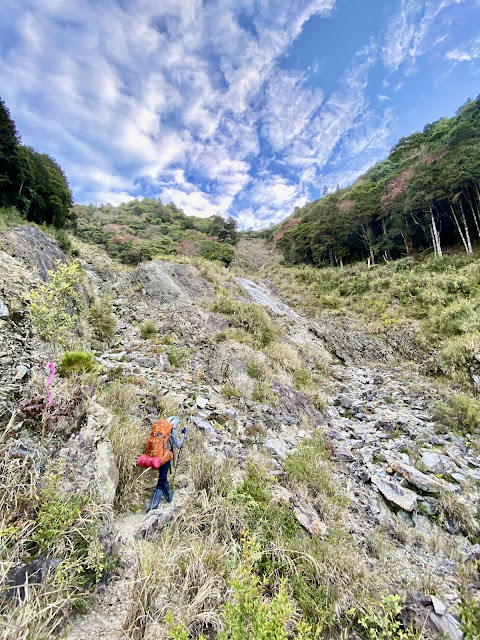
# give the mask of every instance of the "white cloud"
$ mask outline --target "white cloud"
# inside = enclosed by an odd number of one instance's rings
[[[477,37],[468,43],[463,50],[459,49],[455,49],[448,51],[445,55],[446,59],[456,62],[470,62],[476,59],[480,58],[480,37]]]
[[[440,44],[446,38],[445,33],[435,36],[435,29],[442,25],[439,16],[444,10],[453,5],[459,5],[466,0],[443,0],[440,4],[435,0],[400,0],[398,12],[392,17],[385,31],[383,39],[384,43],[381,50],[382,59],[387,69],[392,73],[398,70],[403,63],[408,62],[413,65],[417,57]]]
[[[263,132],[275,151],[285,148],[292,140],[302,133],[310,121],[314,113],[320,106],[324,97],[324,92],[320,89],[307,89],[302,86],[302,76],[296,73],[279,70],[272,75],[267,84],[265,105],[262,113],[263,127]]]

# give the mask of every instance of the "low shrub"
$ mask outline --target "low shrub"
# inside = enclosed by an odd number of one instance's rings
[[[150,320],[146,320],[139,326],[140,336],[143,339],[147,339],[151,338],[157,334],[158,332],[157,328],[154,322]]]
[[[463,531],[466,536],[474,539],[480,532],[480,521],[477,519],[476,514],[468,503],[462,496],[449,492],[444,492],[440,497],[439,503],[440,505],[440,521],[443,522],[450,518]]]
[[[251,398],[255,401],[264,404],[269,404],[275,407],[278,403],[278,398],[273,391],[270,384],[264,380],[258,380],[253,390]]]
[[[280,368],[287,372],[293,372],[301,368],[303,365],[302,359],[294,347],[284,342],[277,342],[270,345],[264,350],[271,360],[280,366]]]
[[[398,617],[402,610],[401,600],[399,594],[390,594],[392,595],[383,596],[378,607],[370,609],[364,616],[359,619],[359,623],[365,630],[369,639],[374,640],[414,640],[419,636],[409,629],[404,629]]]
[[[474,597],[472,589],[465,585],[462,585],[460,592],[460,597],[461,601],[460,608],[460,627],[463,632],[465,640],[478,640],[480,633],[480,601]]]
[[[182,347],[172,346],[167,349],[167,353],[169,362],[172,367],[177,368],[184,366],[186,359],[185,351]]]
[[[480,402],[469,396],[464,394],[454,394],[445,402],[438,403],[434,412],[434,419],[455,431],[462,434],[478,432],[480,425]]]
[[[58,373],[63,377],[69,377],[77,374],[81,374],[93,372],[97,370],[97,365],[95,361],[93,352],[80,351],[68,351],[63,354],[59,364]]]
[[[222,393],[226,399],[233,399],[242,397],[242,394],[240,390],[228,384],[224,384],[222,388]]]
[[[55,229],[54,236],[57,243],[62,250],[68,257],[72,252],[72,244],[70,238],[68,234],[64,229],[59,228]]]
[[[215,299],[212,306],[212,311],[220,313],[227,316],[231,325],[237,329],[241,329],[252,336],[258,346],[265,347],[273,343],[279,333],[279,329],[270,317],[262,307],[253,303],[236,300],[230,297],[226,290],[222,289]]]
[[[268,370],[266,364],[263,362],[258,360],[254,360],[247,363],[247,372],[250,377],[259,380],[263,380],[267,379],[268,375]]]
[[[93,330],[94,337],[102,341],[110,341],[115,334],[117,327],[117,321],[113,311],[111,301],[105,297],[94,302],[89,309],[89,320]]]
[[[88,604],[88,595],[107,572],[114,568],[115,558],[111,551],[107,552],[100,540],[100,533],[109,516],[107,510],[94,502],[90,496],[78,493],[65,496],[60,493],[61,470],[50,467],[39,478],[34,465],[18,465],[18,460],[13,460],[8,447],[0,447],[0,472],[2,488],[0,500],[0,562],[3,578],[0,585],[0,600],[2,604],[2,620],[0,624],[11,640],[21,640],[25,638],[42,638],[52,640],[57,637],[74,609],[85,609]],[[42,581],[31,580],[27,587],[21,585],[13,598],[10,580],[23,565],[42,572]]]

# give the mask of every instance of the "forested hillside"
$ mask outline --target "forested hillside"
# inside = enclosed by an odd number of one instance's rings
[[[97,207],[78,205],[73,208],[70,227],[74,233],[84,241],[102,245],[111,257],[120,259],[124,263],[135,264],[162,255],[177,253],[188,256],[200,256],[212,260],[217,260],[228,266],[234,256],[232,245],[237,243],[236,221],[232,218],[225,219],[220,216],[213,216],[207,219],[186,215],[172,203],[165,205],[159,200],[144,198],[140,201],[134,200],[115,207],[109,204]]]
[[[472,253],[472,246],[480,237],[480,97],[460,107],[454,118],[443,118],[426,126],[422,131],[400,139],[387,159],[377,164],[349,188],[340,189],[295,211],[294,215],[267,233],[290,264],[300,263],[342,265],[345,261],[370,260],[370,264],[429,249],[442,257],[442,247],[461,243],[467,253]]]
[[[51,224],[58,228],[63,227],[68,216],[73,200],[66,176],[62,169],[55,160],[46,154],[39,153],[32,148],[21,144],[21,139],[17,131],[15,123],[10,117],[10,113],[4,102],[0,98],[0,207],[15,207],[22,216],[31,222]]]

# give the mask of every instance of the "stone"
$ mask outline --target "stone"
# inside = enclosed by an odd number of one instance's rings
[[[272,499],[271,503],[278,504],[288,504],[300,524],[313,536],[318,536],[325,537],[328,533],[328,528],[320,519],[318,514],[314,508],[304,499],[281,486],[275,486],[272,491]]]
[[[199,428],[205,431],[209,438],[213,439],[217,439],[217,434],[212,424],[209,421],[197,416],[192,417],[192,422]]]
[[[29,370],[30,369],[26,366],[21,364],[16,367],[15,372],[15,380],[22,380],[28,374]]]
[[[424,634],[431,634],[435,637],[447,637],[451,640],[462,640],[464,636],[461,630],[459,623],[456,618],[445,610],[443,611],[442,603],[438,600],[437,606],[444,612],[440,615],[434,610],[433,596],[417,593],[409,596],[399,616],[401,621],[405,628],[411,627],[416,631],[420,631]]]
[[[90,399],[87,405],[87,422],[86,429],[93,432],[95,439],[108,436],[113,420],[113,415],[107,410],[98,404],[92,399]]]
[[[431,595],[432,604],[435,612],[437,615],[441,616],[445,614],[447,610],[446,605],[435,596]]]
[[[414,523],[416,530],[420,533],[426,535],[431,535],[432,531],[432,525],[428,517],[414,512],[412,515],[412,519]]]
[[[374,384],[379,385],[383,384],[384,380],[382,376],[377,374],[374,378]]]
[[[416,508],[417,502],[417,494],[410,490],[401,486],[394,482],[380,477],[374,474],[371,479],[372,482],[384,496],[388,501],[392,502],[403,509],[410,512]]]
[[[337,462],[343,461],[344,462],[355,462],[356,458],[348,448],[342,447],[337,447],[331,457],[331,460]]]
[[[335,401],[335,404],[340,406],[344,408],[345,409],[351,409],[353,406],[353,402],[351,398],[346,395],[342,394],[340,395],[339,395]]]
[[[350,469],[351,473],[353,473],[365,483],[370,482],[371,478],[371,474],[368,469],[359,463],[354,463],[350,465]]]
[[[440,508],[438,500],[432,497],[419,497],[419,502],[423,511],[424,511],[426,515],[430,516],[434,516],[440,514]]]
[[[395,429],[393,423],[386,421],[380,420],[376,422],[375,427],[377,429],[382,430],[387,433],[392,434]]]
[[[283,461],[287,454],[287,446],[284,440],[272,438],[268,438],[270,439],[265,440],[263,444],[265,451],[278,459]]]
[[[115,463],[112,446],[110,440],[104,440],[97,443],[96,448],[95,472],[98,482],[98,491],[100,499],[103,504],[113,505],[118,484],[119,478],[119,474],[118,469]]]
[[[389,465],[397,472],[404,476],[409,483],[424,491],[431,493],[439,493],[442,491],[458,491],[459,488],[439,478],[433,478],[419,471],[413,467],[397,460],[389,459]]]
[[[432,451],[427,451],[422,453],[422,462],[428,470],[434,473],[445,474],[450,474],[454,469],[454,465],[452,461],[449,457],[437,453]]]
[[[173,520],[180,512],[183,508],[183,505],[179,504],[171,503],[166,507],[163,506],[163,500],[161,506],[157,509],[152,510],[147,514],[136,532],[135,537],[149,539],[161,528]]]
[[[23,262],[27,268],[38,273],[38,276],[44,281],[49,280],[48,271],[55,269],[57,259],[63,264],[68,260],[54,240],[35,227],[28,225],[20,225],[10,230],[3,236],[2,241],[6,246],[10,245],[11,249],[9,253]]]
[[[9,316],[9,310],[6,304],[2,298],[0,296],[0,319],[7,319]]]
[[[197,396],[196,401],[197,408],[204,409],[207,407],[208,401],[207,399],[201,396]]]

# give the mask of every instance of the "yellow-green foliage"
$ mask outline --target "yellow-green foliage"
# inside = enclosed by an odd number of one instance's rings
[[[37,329],[43,339],[49,342],[54,349],[57,342],[64,346],[72,334],[76,319],[80,300],[76,287],[80,276],[80,265],[75,261],[63,264],[58,259],[56,269],[49,271],[49,281],[30,293],[30,315],[32,323]]]
[[[112,339],[115,334],[117,327],[117,323],[116,318],[113,312],[111,301],[105,297],[95,301],[91,306],[89,310],[89,320],[93,330],[94,337],[103,341],[108,341]]]
[[[382,596],[379,608],[372,608],[362,617],[359,620],[360,625],[365,629],[369,640],[415,640],[418,636],[408,629],[404,629],[398,619],[398,616],[402,610],[401,600],[399,594],[393,594],[386,596]]]
[[[294,347],[286,343],[279,342],[272,345],[270,345],[265,349],[265,353],[283,370],[289,372],[294,372],[297,370],[302,368],[303,364],[302,359]]]
[[[174,346],[170,346],[167,350],[168,359],[171,366],[175,368],[180,368],[185,364],[186,358],[185,352],[182,347]]]
[[[278,405],[278,398],[272,389],[271,385],[267,381],[259,379],[256,383],[251,396],[252,400],[260,403],[267,404],[274,406]]]
[[[19,224],[23,224],[25,221],[24,219],[15,207],[0,207],[0,231]]]
[[[69,377],[76,374],[90,373],[96,370],[97,368],[93,352],[80,351],[68,351],[63,354],[58,369],[59,374],[63,377]]]
[[[452,254],[440,259],[431,257],[423,260],[408,258],[378,265],[370,269],[363,263],[349,265],[344,268],[315,268],[306,266],[287,268],[277,267],[268,274],[275,279],[284,296],[311,315],[316,316],[325,310],[344,316],[350,312],[353,323],[357,321],[360,329],[377,333],[388,333],[404,327],[416,335],[419,348],[414,353],[421,360],[421,348],[435,349],[438,366],[443,373],[454,378],[463,384],[470,384],[468,369],[476,362],[475,357],[480,347],[480,262],[477,257]]]
[[[470,588],[463,584],[460,593],[461,600],[460,611],[460,625],[464,635],[465,640],[477,640],[480,636],[480,601],[474,597],[473,592]]]
[[[0,509],[0,600],[2,604],[2,617],[0,625],[11,640],[22,640],[26,638],[56,639],[62,624],[67,620],[72,608],[83,609],[87,603],[87,594],[101,579],[105,571],[113,568],[114,558],[106,554],[100,541],[100,531],[107,512],[87,495],[77,494],[62,495],[59,490],[62,474],[61,469],[54,470],[50,467],[38,478],[34,465],[28,461],[21,462],[10,455],[9,447],[1,445],[0,450],[0,468],[1,486]],[[21,599],[7,595],[8,584],[5,578],[7,572],[23,563],[28,564],[36,559],[44,560],[45,572],[41,583],[27,586]]]
[[[437,404],[434,415],[435,419],[455,431],[464,434],[478,432],[480,427],[480,402],[464,394],[454,394],[445,402],[441,402]]]
[[[251,335],[259,347],[265,347],[272,343],[279,333],[279,329],[274,322],[262,307],[254,303],[234,300],[224,288],[220,292],[215,299],[212,306],[212,311],[220,313],[228,317],[230,324],[234,327],[242,330]]]
[[[311,626],[304,621],[294,617],[295,607],[288,594],[286,579],[281,577],[276,594],[269,600],[265,598],[264,585],[254,570],[255,557],[259,550],[254,537],[244,540],[244,551],[243,560],[237,569],[230,583],[233,591],[233,600],[228,603],[222,618],[222,628],[218,634],[218,640],[287,640],[291,638],[298,640],[308,640],[313,637]],[[291,635],[295,629],[296,633]]]
[[[146,320],[140,325],[139,329],[141,338],[146,339],[152,338],[154,336],[159,332],[154,322],[150,320]]]

